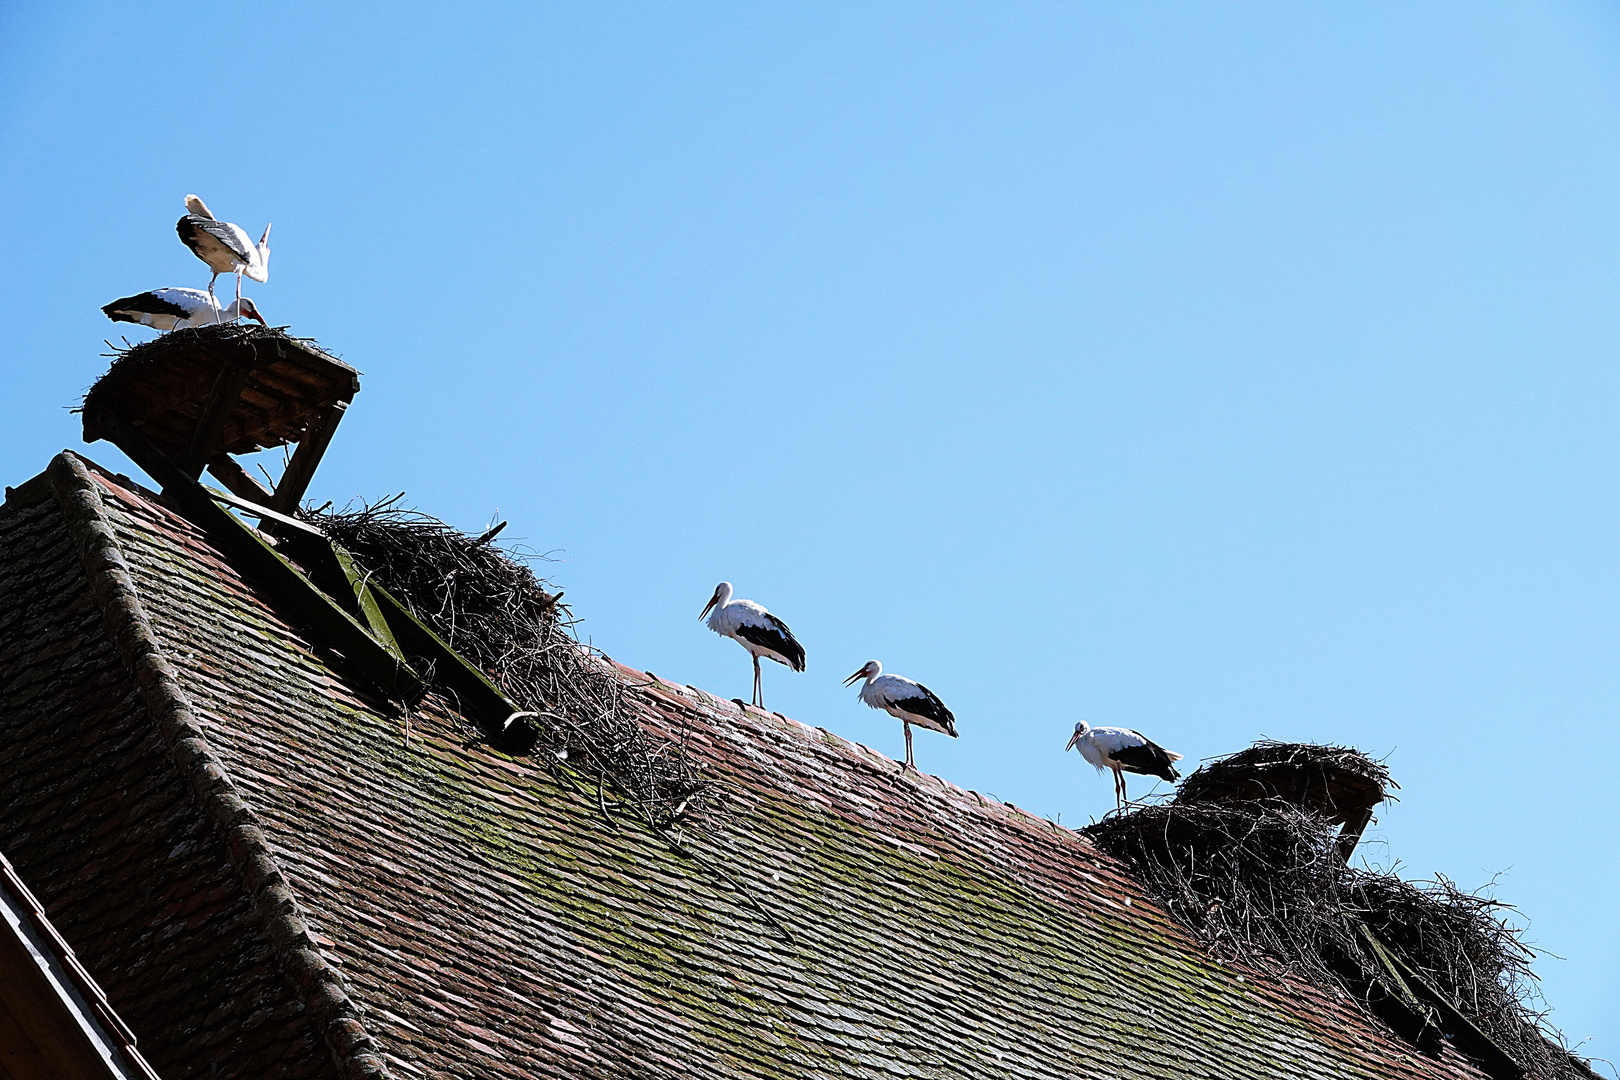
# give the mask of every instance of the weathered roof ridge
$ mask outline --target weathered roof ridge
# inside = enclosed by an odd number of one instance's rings
[[[727,711],[755,722],[771,723],[781,730],[791,732],[808,743],[830,749],[870,765],[891,765],[897,775],[901,774],[902,763],[862,743],[848,739],[826,728],[809,724],[782,713],[762,709],[735,699],[721,699],[691,684],[683,686],[650,672],[642,671],[613,659],[612,664],[622,676],[689,700],[695,696],[698,703],[712,709]],[[1116,861],[1104,852],[1085,834],[1009,802],[958,785],[942,776],[913,770],[906,774],[913,781],[935,788],[948,800],[971,812],[999,819],[998,809],[1008,811],[1015,820],[1051,830],[1095,851],[1101,858]]]
[[[134,676],[139,692],[197,805],[226,846],[241,883],[266,934],[278,965],[300,994],[341,1075],[352,1080],[384,1080],[390,1076],[376,1043],[366,1030],[335,966],[324,956],[255,814],[206,740],[189,701],[154,632],[106,514],[91,464],[67,450],[52,460],[45,473],[77,548],[110,639]]]

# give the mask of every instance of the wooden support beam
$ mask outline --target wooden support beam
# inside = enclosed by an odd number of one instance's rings
[[[385,616],[365,574],[361,571],[348,552],[339,545],[327,539],[326,544],[338,570],[346,581],[358,611],[373,634],[389,648],[403,663],[407,660],[392,625]]]
[[[218,502],[240,509],[249,516],[279,527],[283,531],[299,534],[311,541],[327,542],[325,535],[316,528],[297,519],[278,513],[252,501],[204,485],[205,490]]]
[[[1427,1054],[1438,1056],[1443,1044],[1443,1033],[1434,1010],[1422,1002],[1403,977],[1391,953],[1364,923],[1357,922],[1357,928],[1365,950],[1374,958],[1375,968],[1366,996],[1370,1005],[1405,1038]]]
[[[1520,1080],[1526,1072],[1523,1066],[1503,1050],[1456,1007],[1452,1001],[1439,991],[1404,958],[1399,951],[1385,942],[1366,924],[1358,922],[1358,930],[1364,940],[1371,944],[1382,960],[1398,972],[1411,992],[1433,1007],[1438,1016],[1440,1026],[1462,1052],[1473,1059],[1495,1080]]]
[[[206,397],[189,445],[183,467],[190,478],[195,479],[200,475],[206,462],[215,454],[229,416],[239,400],[251,373],[250,368],[227,360],[222,365]]]
[[[1323,955],[1330,966],[1345,982],[1352,994],[1402,1038],[1429,1057],[1439,1057],[1443,1046],[1443,1038],[1432,1010],[1423,1005],[1404,981],[1375,954],[1370,965],[1367,947],[1355,949],[1329,944]]]
[[[1341,865],[1347,865],[1363,833],[1373,816],[1373,807],[1367,807],[1348,818],[1342,827],[1337,839],[1336,845],[1338,858]]]
[[[207,470],[232,494],[270,509],[274,494],[249,473],[233,458],[227,454],[221,453],[209,459]]]
[[[532,752],[538,735],[523,719],[513,719],[519,708],[483,672],[466,660],[381,585],[370,583],[369,588],[398,640],[408,654],[430,662],[432,681],[451,691],[457,699],[460,712],[477,722],[492,747],[516,755]]]
[[[216,502],[208,490],[173,463],[141,433],[112,414],[101,419],[110,439],[156,481],[184,516],[206,532],[211,543],[258,582],[272,600],[316,632],[322,641],[342,654],[388,698],[415,702],[427,686],[405,660],[388,648],[245,523]]]
[[[271,508],[285,514],[291,514],[296,511],[339,423],[345,414],[347,403],[339,400],[321,410],[305,432],[276,487]]]
[[[392,699],[415,701],[428,686],[411,666],[407,656],[426,660],[432,682],[454,695],[461,712],[477,724],[492,747],[518,756],[532,752],[539,735],[533,726],[517,715],[521,710],[484,673],[464,658],[383,587],[370,581],[348,553],[311,526],[259,503],[265,491],[225,455],[210,463],[211,471],[230,487],[242,489],[235,498],[205,487],[177,466],[136,429],[109,412],[96,419],[109,438],[154,479],[185,517],[205,530],[213,544],[258,581],[274,602],[279,602],[347,658]],[[300,568],[219,503],[233,503],[278,529],[277,542],[333,592],[324,591]],[[326,426],[327,438],[335,421]]]

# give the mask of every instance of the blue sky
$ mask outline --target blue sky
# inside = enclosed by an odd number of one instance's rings
[[[1,473],[14,485],[80,437],[69,408],[105,366],[103,302],[139,290],[208,280],[172,231],[188,191],[255,235],[273,220],[271,281],[249,289],[271,322],[318,339],[366,373],[360,393],[310,493],[317,501],[394,494],[468,529],[510,518],[507,535],[548,553],[589,638],[619,660],[732,697],[749,693],[747,655],[701,628],[696,613],[722,577],[788,620],[808,649],[808,673],[766,670],[768,705],[897,755],[899,724],[863,708],[838,681],[870,657],[932,686],[957,712],[960,740],[918,733],[921,767],[1076,826],[1111,807],[1111,784],[1061,749],[1075,719],[1135,726],[1196,762],[1268,737],[1353,744],[1387,761],[1402,787],[1363,849],[1379,864],[1496,889],[1527,916],[1554,1022],[1589,1054],[1620,1057],[1620,795],[1610,779],[1620,748],[1617,286],[1620,256],[1620,21],[1611,5],[348,5],[9,5],[0,8]],[[91,456],[127,468],[104,443]]]

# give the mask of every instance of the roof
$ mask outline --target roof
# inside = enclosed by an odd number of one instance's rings
[[[222,1075],[897,1077],[1479,1077],[1454,1051],[1426,1059],[1343,994],[1216,960],[1143,893],[1126,869],[1071,830],[930,776],[901,773],[894,761],[830,733],[625,667],[644,724],[689,747],[733,795],[730,819],[714,834],[685,836],[686,851],[634,821],[605,814],[593,787],[562,784],[540,764],[467,743],[468,724],[433,697],[408,716],[376,696],[344,659],[292,623],[161,498],[64,453],[41,478],[8,493],[0,534],[0,840],[167,1077]]]
[[[0,1074],[15,1080],[61,1078],[75,1080],[158,1080],[135,1046],[136,1037],[110,1007],[102,990],[85,970],[4,855],[0,853]]]

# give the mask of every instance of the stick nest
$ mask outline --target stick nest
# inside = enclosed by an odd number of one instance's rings
[[[1343,975],[1342,957],[1373,970],[1354,927],[1357,918],[1401,952],[1423,976],[1508,1053],[1541,1078],[1590,1077],[1544,1023],[1531,962],[1534,954],[1504,917],[1512,908],[1493,899],[1464,892],[1443,877],[1431,882],[1410,882],[1392,874],[1342,867],[1337,854],[1338,833],[1329,814],[1278,795],[1223,800],[1212,795],[1265,786],[1281,773],[1275,766],[1318,766],[1382,784],[1389,782],[1385,767],[1350,749],[1267,742],[1201,768],[1186,781],[1173,801],[1111,816],[1082,830],[1103,850],[1129,863],[1145,887],[1219,956],[1292,973],[1356,995],[1356,989]]]
[[[533,753],[561,780],[578,788],[581,775],[598,787],[591,797],[607,811],[609,803],[604,787],[612,787],[614,808],[631,809],[657,828],[712,823],[722,806],[721,793],[684,749],[652,735],[636,720],[629,688],[605,661],[573,636],[571,613],[545,587],[524,556],[493,545],[490,534],[475,539],[428,515],[397,507],[399,497],[355,510],[301,512],[301,516],[349,552],[359,565],[465,657],[488,674],[520,708],[538,713],[539,742]]]
[[[283,341],[318,348],[314,339],[297,338],[287,333],[287,327],[266,327],[253,322],[237,322],[185,327],[162,333],[152,339],[131,344],[126,339],[123,347],[109,344],[113,351],[108,355],[113,361],[108,374],[157,362],[178,351],[195,351],[209,357],[216,356],[221,347],[229,348],[266,342]]]

